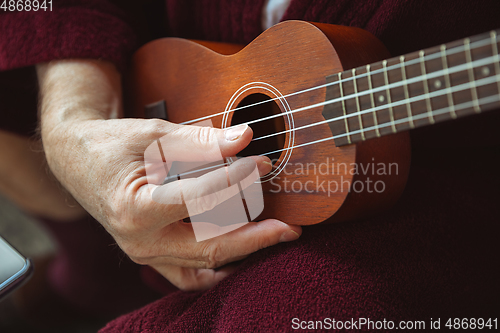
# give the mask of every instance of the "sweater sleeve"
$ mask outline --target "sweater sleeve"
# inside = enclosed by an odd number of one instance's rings
[[[107,1],[87,0],[60,0],[53,2],[53,7],[51,11],[18,11],[12,12],[0,10],[0,66],[0,71],[8,70],[32,65],[57,59],[72,58],[88,58],[108,60],[116,64],[120,70],[124,68],[127,58],[133,49],[135,42],[134,33],[127,21],[123,12],[117,7]]]

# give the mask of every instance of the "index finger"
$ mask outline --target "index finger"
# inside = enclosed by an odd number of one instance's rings
[[[183,179],[165,184],[155,188],[152,193],[152,200],[156,203],[169,206],[164,208],[169,210],[173,221],[201,214],[210,211],[218,205],[230,199],[253,185],[258,180],[260,176],[266,174],[271,170],[271,166],[264,157],[253,157],[240,159],[234,163],[227,167],[216,170],[196,178]],[[253,192],[245,191],[245,198],[247,202],[251,202],[253,198],[250,196],[262,194],[257,192]],[[237,220],[237,216],[233,215],[225,218]],[[225,212],[227,216],[231,212]]]

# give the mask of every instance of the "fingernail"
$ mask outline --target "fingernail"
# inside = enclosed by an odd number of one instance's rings
[[[228,128],[225,132],[225,136],[226,140],[230,141],[234,141],[240,138],[244,132],[245,132],[249,125],[243,124],[237,126]]]
[[[296,240],[301,236],[296,232],[292,230],[288,230],[282,234],[280,238],[280,242],[288,242]]]
[[[259,174],[262,176],[268,174],[272,169],[272,163],[271,163],[267,161],[262,161],[262,162],[258,164],[258,165]]]

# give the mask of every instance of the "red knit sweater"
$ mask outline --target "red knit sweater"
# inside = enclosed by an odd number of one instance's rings
[[[496,112],[486,115],[411,132],[416,147],[408,187],[396,207],[384,215],[358,222],[339,225],[322,225],[306,228],[299,242],[283,244],[259,251],[243,262],[238,271],[209,291],[197,293],[172,292],[159,301],[110,323],[102,332],[256,331],[286,331],[291,329],[292,319],[308,320],[366,318],[373,320],[424,320],[428,324],[430,319],[454,317],[464,318],[498,316],[500,293],[498,283],[500,276],[497,259],[500,210],[495,193],[500,183],[497,171],[489,157],[498,153],[498,139],[494,134],[500,120]],[[246,43],[260,33],[261,0],[167,0],[165,4],[146,3],[147,8],[164,8],[163,22],[152,12],[130,18],[118,8],[103,1],[60,1],[52,13],[0,13],[0,70],[6,71],[53,59],[83,57],[108,59],[124,69],[129,55],[136,48],[134,28],[141,40],[162,30],[164,34],[193,38]],[[428,0],[295,0],[291,4],[283,19],[300,19],[363,27],[383,41],[393,56],[499,27],[500,3],[496,0],[473,1],[455,0],[432,1]],[[30,69],[0,74],[0,98],[7,107],[2,108],[2,126],[24,131],[32,130],[35,118],[30,118],[31,126],[20,126],[19,116],[5,122],[5,115],[27,115],[29,105],[34,112],[35,102],[22,104],[22,100],[36,95],[36,87],[27,79],[11,85],[14,76],[25,78],[33,74]],[[454,148],[456,141],[462,145],[464,134],[479,139],[480,145],[473,148]],[[140,22],[150,22],[148,29]]]

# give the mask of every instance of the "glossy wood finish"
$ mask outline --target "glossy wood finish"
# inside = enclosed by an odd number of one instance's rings
[[[235,107],[247,96],[258,93],[273,97],[274,88],[283,95],[326,84],[326,77],[347,69],[386,58],[388,54],[382,44],[371,35],[360,29],[295,21],[289,21],[277,25],[265,32],[240,51],[240,47],[217,43],[203,42],[203,46],[196,42],[173,38],[157,40],[146,45],[135,54],[131,79],[131,93],[134,97],[134,112],[136,116],[144,116],[144,106],[165,99],[169,121],[180,123],[224,111],[231,99]],[[335,222],[354,219],[389,207],[400,195],[406,182],[410,159],[409,140],[406,132],[367,141],[360,144],[337,147],[332,140],[293,149],[284,169],[277,177],[263,184],[265,205],[264,211],[258,218],[277,218],[291,224],[308,225],[326,221]],[[304,93],[286,97],[287,104],[278,104],[282,113],[288,107],[293,110],[323,102],[326,94],[325,87]],[[326,123],[294,132],[294,147],[332,136],[330,128]],[[286,130],[325,120],[320,107],[293,113],[293,124],[284,116]],[[353,175],[351,171],[353,163],[398,164],[398,175],[379,175],[379,169],[370,167],[366,175]],[[384,189],[381,193],[364,191],[351,191],[348,185],[357,182],[384,181]],[[242,92],[238,97],[233,96],[240,88],[252,82],[264,82],[268,85],[254,83],[252,89]],[[223,119],[222,115],[212,118],[214,126],[221,127]],[[283,151],[277,165],[287,156]],[[285,142],[289,141],[292,132],[287,132]],[[337,183],[337,191],[328,192],[328,183],[331,191]],[[228,112],[228,125],[234,113]],[[336,169],[332,172],[332,163]]]

